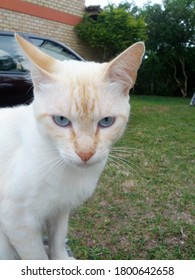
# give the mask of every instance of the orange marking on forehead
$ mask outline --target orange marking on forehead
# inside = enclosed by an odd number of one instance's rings
[[[88,115],[89,111],[88,105],[89,99],[90,98],[86,88],[86,86],[83,82],[81,89],[81,104],[82,110],[84,115]]]
[[[79,104],[77,99],[75,99],[75,108],[77,113],[79,113],[80,109]]]
[[[81,119],[88,120],[90,119],[93,112],[95,108],[95,99],[93,94],[89,91],[89,87],[88,84],[81,81],[82,82],[78,83],[78,95],[79,96],[75,97],[75,108]]]
[[[95,97],[94,99],[93,97],[91,106],[90,111],[93,112],[94,112],[95,106]]]

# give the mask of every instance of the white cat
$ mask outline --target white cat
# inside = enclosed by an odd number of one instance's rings
[[[109,63],[103,63],[68,61],[58,61],[43,53],[37,48],[16,34],[16,40],[27,56],[31,64],[30,70],[34,88],[34,102],[28,106],[19,106],[15,108],[5,108],[0,110],[0,259],[69,259],[64,244],[67,232],[69,214],[72,209],[78,206],[93,194],[99,178],[104,168],[111,145],[117,141],[123,133],[128,119],[130,109],[129,100],[129,89],[133,87],[144,51],[144,44],[140,42],[133,45]],[[47,224],[49,242],[47,254],[42,242],[42,228]]]

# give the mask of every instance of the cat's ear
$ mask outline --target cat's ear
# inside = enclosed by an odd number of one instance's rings
[[[57,62],[54,58],[42,52],[42,51],[32,44],[17,34],[15,34],[15,37],[18,44],[25,54],[30,62],[30,70],[33,81],[35,84],[45,80],[51,79],[51,75],[54,73],[54,69]]]
[[[142,61],[143,56],[145,51],[145,46],[143,42],[139,42],[134,44],[123,52],[108,64],[108,68],[106,74],[107,79],[112,83],[117,83],[121,84],[125,94],[128,94],[130,89],[133,87],[136,80],[138,70]]]

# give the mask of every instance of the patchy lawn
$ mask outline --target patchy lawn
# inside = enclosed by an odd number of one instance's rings
[[[133,96],[131,101],[132,113],[125,135],[112,151],[112,162],[107,167],[102,176],[94,196],[81,207],[73,213],[70,220],[69,235],[69,244],[76,258],[81,259],[195,259],[195,135],[195,108],[189,106],[190,99],[141,96]]]

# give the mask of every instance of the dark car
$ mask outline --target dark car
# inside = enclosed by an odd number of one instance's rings
[[[22,104],[28,104],[32,102],[33,98],[33,92],[32,85],[26,78],[28,71],[25,65],[25,59],[18,47],[13,32],[0,31],[0,107],[14,106]],[[82,61],[83,59],[77,54],[69,48],[63,44],[54,40],[48,38],[26,33],[18,33],[23,37],[38,47],[44,52],[52,56],[57,59],[62,60],[77,60]]]

